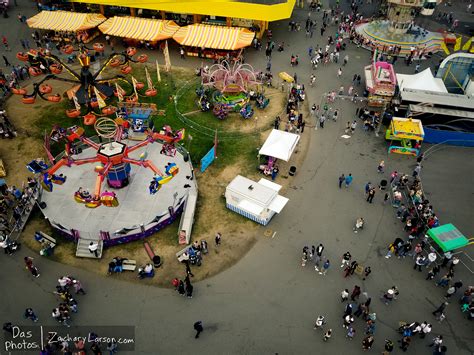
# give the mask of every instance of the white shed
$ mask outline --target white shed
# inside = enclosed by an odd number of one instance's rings
[[[232,181],[226,188],[225,196],[227,208],[252,220],[263,225],[267,225],[275,213],[280,213],[289,200],[278,194],[281,186],[263,178],[256,182],[245,177],[238,175]]]

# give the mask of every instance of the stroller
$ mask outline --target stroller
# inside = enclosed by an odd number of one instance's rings
[[[191,265],[194,265],[201,266],[202,262],[202,259],[201,252],[192,248],[190,248],[188,249],[189,257],[189,261]]]

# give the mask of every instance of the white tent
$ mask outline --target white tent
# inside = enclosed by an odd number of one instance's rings
[[[259,155],[264,155],[269,156],[286,161],[290,161],[289,160],[292,154],[295,149],[300,137],[299,135],[279,130],[273,129],[263,145],[259,151]]]
[[[416,74],[411,75],[401,74],[396,74],[399,87],[401,92],[405,89],[418,90],[446,93],[448,92],[446,88],[442,79],[434,77],[429,67],[423,71]]]

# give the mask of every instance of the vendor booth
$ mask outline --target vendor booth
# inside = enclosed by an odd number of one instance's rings
[[[266,156],[266,161],[262,164],[259,165],[259,170],[263,172],[266,175],[271,175],[273,167],[277,159],[283,160],[287,162],[289,161],[292,154],[296,148],[300,138],[299,135],[279,130],[273,129],[263,145],[259,151],[259,156]]]
[[[77,39],[85,43],[88,43],[101,33],[95,28],[107,19],[102,14],[86,13],[80,13],[64,11],[43,11],[28,19],[27,23],[30,28],[50,31],[54,31],[53,41],[63,40],[68,41],[67,33],[74,33]]]
[[[434,228],[428,230],[427,234],[431,239],[435,241],[438,246],[445,252],[454,250],[465,246],[469,244],[469,239],[464,236],[453,224],[447,224]]]
[[[248,29],[237,27],[214,26],[210,25],[195,24],[182,27],[173,35],[173,39],[181,45],[185,47],[187,55],[192,56],[198,56],[208,58],[217,59],[225,57],[229,54],[233,58],[238,57],[241,49],[250,46],[256,34]]]
[[[123,17],[117,16],[108,19],[98,27],[103,34],[139,41],[146,41],[153,45],[159,41],[171,38],[180,27],[173,21],[167,20],[161,20],[133,17]],[[134,43],[128,43],[131,45]]]
[[[386,132],[385,140],[390,140],[389,153],[394,153],[418,156],[420,152],[422,142],[424,138],[424,133],[423,126],[420,120],[409,118],[403,118],[393,117],[390,123],[390,125]]]
[[[368,93],[368,105],[374,107],[379,107],[388,106],[390,103],[395,93],[397,79],[393,68],[392,64],[385,62],[381,62],[379,61],[365,67],[366,89]]]
[[[281,212],[289,200],[278,194],[281,186],[263,178],[256,182],[242,176],[238,175],[232,181],[226,188],[225,196],[227,208],[262,225],[267,225],[275,214]]]

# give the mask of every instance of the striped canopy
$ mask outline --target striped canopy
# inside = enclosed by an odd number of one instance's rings
[[[132,39],[148,41],[157,41],[171,38],[180,27],[173,21],[150,19],[134,17],[123,17],[115,16],[117,17],[110,18],[98,27],[105,34]]]
[[[43,11],[38,14],[28,19],[27,23],[30,28],[59,31],[63,31],[74,32],[94,28],[106,20],[104,16],[100,14],[88,13],[80,13],[64,11]]]
[[[179,28],[173,37],[173,39],[183,46],[200,47],[215,49],[234,50],[246,47],[251,44],[255,34],[250,30],[238,27],[230,27],[195,24]]]

